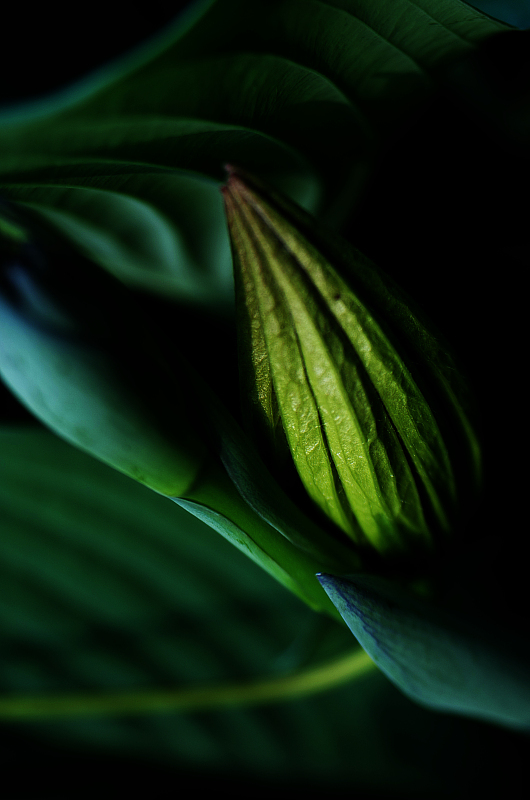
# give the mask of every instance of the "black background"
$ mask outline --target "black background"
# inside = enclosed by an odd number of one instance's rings
[[[6,5],[2,10],[0,34],[0,103],[4,105],[41,97],[72,82],[125,53],[165,28],[189,2],[178,1],[151,9],[145,4],[133,10],[126,5],[119,8],[112,4],[100,4],[61,6],[54,4],[34,4],[30,8],[22,3]]]

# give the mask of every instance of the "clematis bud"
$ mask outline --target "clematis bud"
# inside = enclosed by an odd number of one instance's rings
[[[247,385],[243,394],[251,422],[257,431],[265,430],[271,448],[278,455],[286,444],[301,481],[313,503],[359,547],[375,548],[381,554],[430,546],[439,531],[451,531],[459,505],[451,437],[443,434],[458,426],[470,461],[477,465],[477,441],[447,376],[454,370],[446,354],[385,278],[368,261],[341,242],[318,232],[310,216],[241,171],[230,167],[224,195],[234,258],[243,374]],[[424,386],[438,391],[429,397]],[[459,448],[456,459],[466,457]]]

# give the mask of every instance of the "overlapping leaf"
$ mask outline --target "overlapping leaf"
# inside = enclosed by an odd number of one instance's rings
[[[245,687],[257,680],[292,675],[352,651],[352,633],[321,615],[316,615],[212,531],[168,501],[69,446],[40,428],[4,428],[0,435],[0,619],[2,650],[0,661],[0,711],[5,698],[31,697],[105,699],[109,693],[128,693],[138,696],[224,685]],[[186,770],[246,775],[250,780],[326,781],[329,787],[357,784],[430,796],[462,779],[462,751],[477,736],[476,759],[470,758],[465,779],[476,781],[475,768],[495,744],[479,727],[426,713],[402,697],[377,670],[354,682],[319,695],[267,705],[136,714],[62,715],[1,719],[5,730],[63,747],[110,754],[124,753]]]
[[[528,649],[519,632],[516,638],[506,632],[511,625],[510,609],[505,610],[506,617],[503,628],[476,619],[465,611],[458,614],[422,601],[393,584],[372,576],[341,577],[322,575],[320,581],[357,639],[389,678],[407,695],[427,707],[488,720],[530,732],[530,670]]]
[[[15,199],[63,211],[55,220],[97,255],[103,264],[154,290],[202,299],[206,291],[197,277],[191,277],[193,266],[211,279],[212,293],[230,286],[226,237],[220,236],[215,252],[199,245],[212,222],[218,231],[221,211],[215,188],[225,162],[232,161],[266,177],[311,210],[327,210],[331,220],[344,216],[353,201],[374,142],[391,132],[400,119],[432,92],[434,70],[446,59],[460,57],[503,26],[456,0],[385,0],[376,4],[356,1],[289,0],[279,3],[220,0],[197,5],[195,25],[185,20],[150,47],[98,80],[43,109],[0,118],[0,170],[4,193]],[[139,253],[127,269],[122,255],[102,251],[101,236],[91,228],[95,216],[101,221],[109,202],[93,192],[78,200],[73,188],[117,192],[148,204],[142,215],[153,224],[153,236],[169,224],[175,229],[161,262],[159,253]],[[125,230],[117,219],[107,221],[106,235],[127,243],[133,241],[133,223]],[[190,189],[201,202],[185,208]],[[193,183],[199,174],[214,182],[207,186]],[[166,262],[178,259],[178,273]],[[190,173],[181,179],[174,170]],[[162,217],[155,221],[153,207]],[[64,211],[77,219],[64,219]]]
[[[46,713],[25,715],[20,704],[25,726],[50,741],[67,741],[151,756],[190,767],[199,762],[203,768],[254,769],[271,775],[307,773],[307,754],[313,754],[316,775],[334,780],[344,778],[338,730],[331,736],[326,722],[326,702],[300,700],[282,707],[237,709],[237,683],[244,694],[253,681],[292,673],[352,651],[351,635],[334,622],[318,617],[228,545],[219,536],[176,506],[74,449],[42,429],[3,429],[0,435],[0,626],[2,631],[2,656],[0,660],[0,716],[4,715],[4,697],[15,702],[20,695],[45,698],[85,697],[88,708],[92,697],[104,710],[94,716],[64,713],[47,722]],[[133,698],[204,688],[204,699],[215,697],[223,683],[232,687],[233,709],[164,713],[164,706],[135,718],[118,716],[105,708],[105,698],[114,691]],[[350,710],[344,716],[345,727],[351,724],[351,704],[357,702],[357,714],[369,715],[374,696],[373,679],[378,688],[384,679],[376,673],[348,691]]]

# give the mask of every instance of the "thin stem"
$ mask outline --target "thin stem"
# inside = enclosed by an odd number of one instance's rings
[[[90,695],[36,696],[0,697],[0,719],[26,719],[71,718],[198,711],[263,704],[294,699],[331,689],[361,676],[375,668],[375,664],[363,650],[357,650],[323,665],[297,673],[285,676],[263,679],[250,683],[239,683],[189,687],[175,690],[150,690]]]

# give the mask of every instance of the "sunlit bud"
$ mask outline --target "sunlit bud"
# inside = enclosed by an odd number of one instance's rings
[[[436,531],[450,530],[458,500],[452,458],[431,404],[418,384],[418,373],[438,370],[429,353],[429,335],[406,307],[383,319],[372,301],[379,296],[383,308],[389,291],[378,289],[381,277],[362,256],[344,248],[320,248],[313,235],[311,217],[238,170],[230,168],[224,195],[235,263],[243,378],[245,383],[244,400],[258,430],[265,429],[277,453],[285,441],[307,494],[327,517],[361,547],[371,547],[384,554],[430,544]],[[403,319],[402,338],[415,332],[426,359],[411,368],[398,348],[392,329]],[[448,387],[439,391],[467,434],[471,431]],[[332,259],[340,251],[339,264]]]

